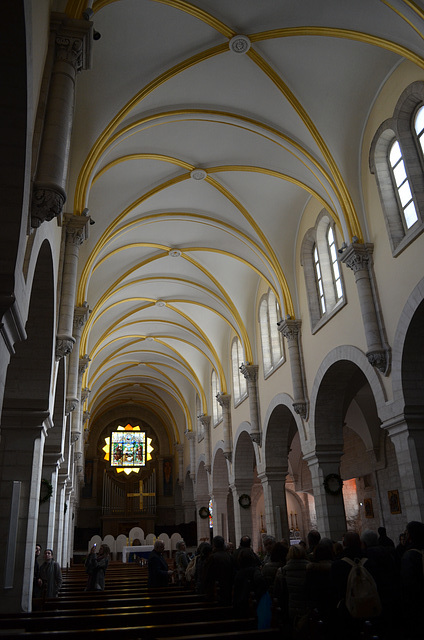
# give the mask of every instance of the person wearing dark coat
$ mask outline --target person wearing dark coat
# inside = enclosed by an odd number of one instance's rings
[[[378,619],[374,621],[374,626],[377,634],[386,640],[398,640],[401,636],[401,629],[399,624],[400,616],[400,601],[399,576],[393,547],[389,546],[380,545],[377,533],[371,530],[365,530],[361,536],[361,540],[364,554],[368,559],[365,567],[374,577],[376,584],[382,607],[382,612]]]
[[[395,547],[394,541],[387,536],[386,528],[384,527],[379,527],[377,531],[378,531],[378,544],[379,546],[396,548]]]
[[[261,566],[262,562],[260,558],[256,555],[251,547],[251,538],[247,535],[243,535],[240,540],[240,544],[238,548],[234,551],[233,555],[234,561],[237,567],[237,560],[238,556],[242,550],[246,548],[250,549],[254,555],[255,561],[256,566]]]
[[[309,561],[307,557],[305,546],[298,544],[291,546],[288,552],[286,563],[282,568],[277,571],[274,589],[274,595],[277,600],[281,610],[283,623],[289,623],[289,627],[296,624],[298,619],[306,615],[310,609],[306,588],[306,572]]]
[[[232,601],[232,592],[234,577],[234,562],[232,556],[226,550],[224,538],[216,535],[213,539],[213,549],[205,565],[204,582],[207,599],[211,601],[216,601],[222,604],[230,605]]]
[[[42,582],[39,576],[40,566],[38,561],[41,551],[41,545],[37,543],[35,549],[34,577],[33,578],[33,589],[32,598],[41,598],[41,590]]]
[[[85,567],[89,577],[85,591],[91,591],[95,590],[102,591],[105,589],[105,575],[109,563],[110,553],[110,547],[106,544],[101,544],[97,554],[95,545],[91,548],[90,553],[85,562]]]
[[[325,636],[326,640],[332,640],[337,638],[337,629],[334,623],[337,604],[337,594],[331,576],[331,570],[332,564],[335,558],[333,541],[327,538],[322,538],[314,549],[310,563],[306,566],[306,585],[307,597],[311,609],[314,613],[313,619],[320,621],[322,630],[325,630]]]
[[[42,588],[43,596],[50,598],[57,597],[62,584],[62,576],[59,564],[54,559],[52,549],[46,549],[44,553],[44,561],[40,567],[39,573],[39,577],[42,582]]]
[[[349,574],[352,567],[342,558],[346,557],[352,560],[364,557],[364,553],[361,547],[360,535],[354,531],[347,531],[343,537],[343,552],[337,556],[331,567],[331,577],[337,596],[338,603],[337,610],[337,623],[339,627],[339,637],[345,640],[357,640],[361,631],[361,622],[351,617],[347,609],[345,603],[347,584]],[[365,569],[369,569],[368,562]]]
[[[423,638],[423,624],[422,620],[424,599],[424,562],[423,558],[424,548],[424,524],[417,521],[412,521],[407,524],[406,531],[406,550],[403,554],[401,559],[400,576],[404,623],[406,631],[406,640],[417,640]]]
[[[154,548],[150,554],[148,560],[148,582],[147,584],[148,588],[163,587],[168,585],[169,579],[172,575],[173,571],[169,570],[168,565],[163,555],[165,547],[162,540],[159,539],[154,542]]]

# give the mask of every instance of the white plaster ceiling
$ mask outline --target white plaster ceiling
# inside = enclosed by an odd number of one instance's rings
[[[83,334],[81,350],[92,358],[84,382],[91,390],[87,407],[93,419],[105,406],[115,407],[129,399],[157,410],[172,406],[176,423],[167,425],[178,442],[188,426],[187,407],[194,406],[195,393],[209,401],[208,383],[211,363],[220,372],[222,385],[231,393],[228,359],[232,329],[248,337],[253,361],[260,359],[254,335],[254,301],[261,277],[274,287],[285,313],[298,314],[294,267],[298,225],[305,206],[312,196],[327,204],[338,218],[346,240],[352,231],[364,229],[359,169],[362,136],[369,110],[388,74],[407,56],[422,53],[422,36],[417,32],[423,25],[416,3],[404,1],[356,0],[231,0],[95,0],[93,22],[101,38],[93,42],[92,68],[78,75],[67,205],[78,215],[86,207],[94,221],[88,241],[81,247],[77,305],[87,301],[92,312]],[[246,55],[230,52],[228,42],[236,34],[249,35],[252,46]],[[70,0],[65,7],[71,17],[80,17],[84,1]],[[206,180],[192,180],[190,171],[199,168],[206,172]],[[348,207],[335,185],[344,185],[352,201]],[[172,248],[182,252],[181,257],[169,257]],[[166,306],[155,306],[156,300],[165,300]]]

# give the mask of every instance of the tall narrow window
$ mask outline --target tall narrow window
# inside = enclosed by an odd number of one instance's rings
[[[259,308],[259,318],[264,374],[267,375],[273,371],[283,360],[283,343],[281,334],[278,329],[278,323],[281,319],[281,311],[277,300],[273,292],[270,289],[267,294],[262,298]]]
[[[199,442],[204,439],[204,428],[202,423],[199,417],[202,413],[202,411],[201,402],[198,394],[196,394],[196,418],[197,424],[198,442]]]
[[[247,384],[245,379],[240,370],[240,367],[244,360],[243,350],[237,337],[232,341],[232,350],[231,354],[232,366],[233,392],[235,405],[239,403],[243,398],[247,396]]]
[[[389,156],[389,160],[395,186],[399,202],[407,229],[411,228],[414,223],[418,220],[418,217],[413,199],[409,181],[406,172],[405,165],[399,143],[396,139],[390,149]]]
[[[327,241],[331,264],[334,285],[336,297],[337,301],[341,299],[343,295],[343,291],[341,277],[338,260],[333,229],[329,226],[327,234]]]
[[[326,306],[325,299],[323,283],[322,274],[317,246],[314,246],[313,255],[316,281],[317,285],[318,296],[320,304],[321,314],[325,314],[326,310]]]
[[[424,106],[421,106],[416,114],[414,126],[417,137],[418,143],[419,143],[422,155],[424,156]]]
[[[217,401],[216,397],[220,390],[218,382],[218,378],[215,369],[212,373],[211,381],[212,393],[212,413],[213,425],[215,426],[221,421],[222,417],[222,409],[221,405]]]

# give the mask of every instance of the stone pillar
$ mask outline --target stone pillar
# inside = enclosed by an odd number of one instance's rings
[[[67,486],[65,494],[66,513],[64,519],[64,526],[62,552],[62,559],[61,564],[62,568],[66,568],[69,563],[69,551],[70,529],[72,525],[72,514],[73,516],[72,507],[73,503],[72,498],[73,490],[71,486]]]
[[[314,453],[304,456],[311,472],[313,491],[315,502],[317,521],[317,527],[320,532],[322,537],[327,537],[336,541],[340,541],[344,532],[346,531],[346,519],[342,492],[335,495],[326,492],[324,485],[325,478],[330,474],[339,474],[342,451],[323,451],[318,453]]]
[[[293,319],[288,315],[285,320],[279,321],[278,326],[279,330],[286,339],[288,346],[291,371],[293,388],[293,410],[304,419],[307,419],[308,413],[308,405],[304,367],[303,356],[301,348],[300,334],[301,328],[301,321]]]
[[[179,475],[178,480],[179,485],[182,487],[184,486],[184,445],[175,443],[174,445],[176,452],[177,450],[178,458],[178,471]]]
[[[84,241],[88,238],[88,233],[90,218],[86,216],[74,216],[69,214],[65,214],[65,243],[63,273],[61,284],[61,294],[59,316],[59,323],[56,340],[56,361],[72,352],[75,339],[72,334],[73,330],[75,300],[77,281],[77,275],[79,248]]]
[[[74,348],[72,350],[69,361],[69,366],[66,405],[66,414],[73,412],[79,403],[78,375],[79,363],[79,352],[81,336],[83,327],[88,318],[89,312],[88,303],[86,302],[80,307],[76,307],[74,311],[73,333],[75,340]]]
[[[72,440],[76,443],[75,448],[75,459],[78,463],[82,459],[83,447],[83,438],[81,438],[82,430],[81,392],[82,386],[82,379],[90,361],[89,355],[83,355],[79,360],[78,367],[77,390],[77,396],[76,394],[77,402],[75,408],[71,416],[71,428]],[[78,468],[77,472],[80,473],[82,469]],[[78,467],[81,467],[82,462],[79,463]]]
[[[67,179],[70,143],[74,112],[76,74],[81,70],[89,68],[92,39],[91,34],[91,23],[86,21],[72,20],[61,14],[52,14],[51,31],[54,38],[55,54],[49,85],[49,89],[43,127],[42,137],[33,192],[31,215],[31,224],[35,228],[61,214],[66,198],[65,188]]]
[[[241,365],[240,370],[247,381],[247,385],[249,401],[250,417],[251,429],[250,436],[253,442],[254,442],[261,446],[261,437],[260,420],[258,396],[257,381],[258,365],[254,365],[247,363]]]
[[[195,433],[191,431],[185,431],[185,435],[189,443],[190,459],[190,477],[193,483],[195,483],[196,477],[196,450]]]
[[[264,497],[266,526],[268,534],[274,536],[278,539],[285,538],[288,542],[290,535],[287,508],[285,484],[287,469],[283,471],[271,472],[259,475],[262,485]]]
[[[54,546],[55,518],[57,486],[59,462],[57,454],[49,454],[45,449],[44,453],[42,473],[42,478],[50,484],[52,489],[51,497],[40,505],[39,510],[39,516],[37,534],[37,541],[41,544],[43,549],[50,548],[57,552]]]
[[[347,265],[354,272],[367,344],[367,358],[371,365],[375,367],[385,375],[387,375],[390,367],[390,349],[386,342],[382,316],[378,301],[372,259],[373,247],[371,243],[362,244],[354,242],[346,249],[342,255],[341,261]]]
[[[212,496],[213,508],[213,535],[221,535],[228,542],[228,526],[227,503],[228,489],[215,489]]]
[[[239,497],[244,494],[250,495],[252,487],[252,482],[244,481],[239,481],[234,484],[229,486],[232,492],[234,508],[235,528],[236,541],[238,545],[238,542],[243,535],[253,536],[251,508],[252,507],[246,508],[241,507],[239,503]]]
[[[65,473],[59,471],[57,485],[55,521],[55,535],[53,548],[57,562],[63,567],[63,559],[64,555],[63,550],[64,524],[65,520],[66,488],[69,481],[69,476]]]
[[[223,414],[223,430],[224,446],[223,453],[225,458],[231,462],[232,460],[232,429],[231,406],[231,395],[220,392],[217,396],[217,400],[222,408]]]
[[[204,518],[200,517],[199,512],[202,507],[209,508],[209,495],[196,496],[195,506],[196,508],[197,536],[198,545],[201,541],[205,541],[209,542],[210,538],[209,518]]]
[[[420,407],[414,414],[410,409],[405,415],[398,416],[383,423],[382,427],[386,429],[395,448],[401,486],[401,506],[405,521],[424,521],[424,416]]]
[[[0,581],[2,596],[0,600],[0,612],[31,612],[35,548],[37,533],[44,447],[47,429],[52,427],[49,411],[27,411],[23,408],[19,409],[3,409],[2,416],[2,436],[0,442],[0,482],[2,489],[0,496],[0,538],[3,542],[3,552],[4,560],[0,564]]]
[[[211,431],[210,427],[211,421],[211,416],[206,415],[201,413],[198,417],[202,425],[204,432],[205,459],[205,469],[209,474],[211,470]]]

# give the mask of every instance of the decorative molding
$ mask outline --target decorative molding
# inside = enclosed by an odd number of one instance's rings
[[[61,358],[65,357],[71,353],[76,340],[71,336],[56,336],[56,341],[55,358],[58,362]]]
[[[34,228],[38,228],[43,222],[52,220],[52,219],[61,215],[66,198],[66,193],[57,184],[53,187],[47,187],[41,184],[35,183],[33,188],[31,212],[31,226]]]
[[[232,52],[238,55],[247,53],[251,47],[251,41],[247,36],[243,35],[236,35],[230,39],[229,43],[229,47]]]
[[[79,402],[78,398],[67,398],[65,404],[65,411],[66,415],[68,415],[75,410],[79,403]]]

